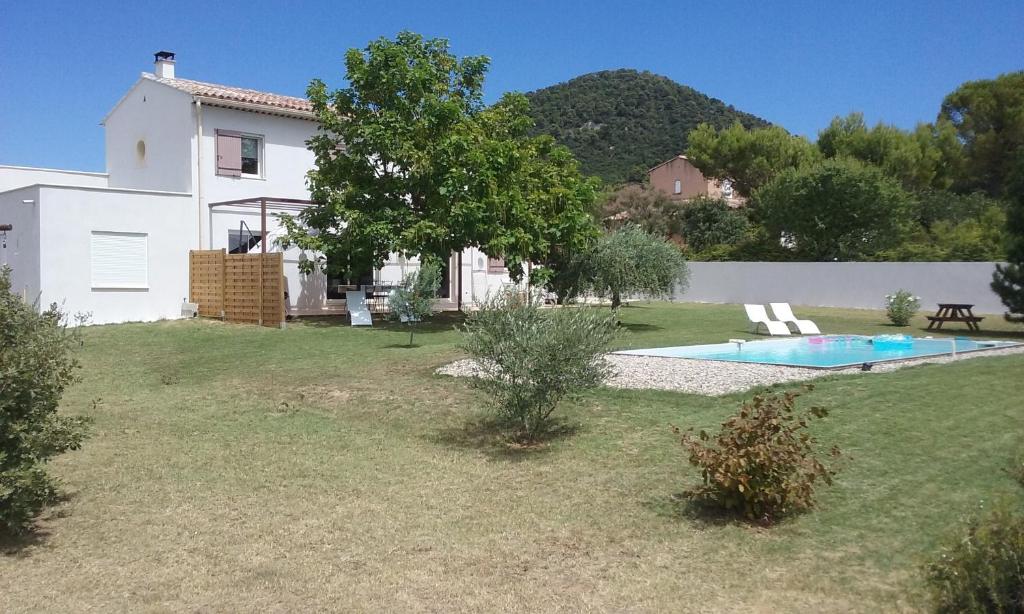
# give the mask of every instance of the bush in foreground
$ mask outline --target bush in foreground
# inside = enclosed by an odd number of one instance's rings
[[[795,402],[799,394],[793,391],[782,394],[759,395],[742,405],[740,412],[724,422],[718,435],[713,437],[703,430],[697,436],[674,427],[689,455],[688,462],[701,469],[702,483],[686,491],[686,496],[695,502],[742,515],[749,520],[769,524],[787,515],[813,508],[815,487],[820,483],[831,485],[835,470],[822,463],[818,458],[815,439],[806,432],[811,420],[825,417],[828,411],[816,406],[802,413],[796,411]],[[838,448],[833,447],[829,454],[834,458],[840,455]]]
[[[600,384],[610,373],[602,354],[617,333],[617,318],[614,312],[583,307],[542,308],[537,300],[514,291],[507,291],[488,300],[482,309],[470,315],[465,325],[464,349],[473,357],[482,372],[475,383],[490,394],[493,405],[500,417],[514,429],[516,438],[524,442],[535,442],[549,431],[553,413],[563,399]]]
[[[78,342],[74,332],[68,330],[65,320],[55,304],[41,314],[10,292],[10,269],[0,269],[0,530],[15,533],[25,532],[43,508],[53,502],[57,495],[56,483],[45,471],[45,463],[53,456],[79,447],[84,437],[84,419],[58,415],[57,408],[64,389],[75,381],[78,364],[70,351]]]
[[[1024,516],[1001,505],[985,516],[975,516],[968,521],[965,534],[959,535],[944,548],[938,559],[927,567],[927,580],[936,611],[942,613],[1024,613]]]

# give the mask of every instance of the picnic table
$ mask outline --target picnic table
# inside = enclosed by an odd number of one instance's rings
[[[930,322],[927,328],[929,330],[940,330],[944,322],[965,322],[970,330],[980,331],[979,322],[985,318],[974,316],[972,312],[973,304],[939,303],[938,305],[939,309],[934,316],[926,316]]]

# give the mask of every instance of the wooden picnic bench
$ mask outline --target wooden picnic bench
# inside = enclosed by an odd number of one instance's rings
[[[930,322],[927,328],[929,330],[940,330],[945,322],[959,322],[966,323],[969,329],[975,331],[980,331],[979,323],[985,318],[974,316],[972,312],[973,304],[938,303],[939,308],[934,316],[926,316]]]

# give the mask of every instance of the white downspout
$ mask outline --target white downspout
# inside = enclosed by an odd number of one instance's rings
[[[197,200],[197,226],[198,240],[197,249],[203,249],[202,233],[203,213],[203,202],[202,179],[203,166],[202,161],[202,140],[203,136],[202,119],[202,111],[201,100],[198,98],[194,98],[197,120],[196,124],[197,128],[196,134],[197,156],[196,194]]]
[[[473,248],[471,253],[470,264],[470,303],[475,307],[477,303],[475,288],[475,265],[480,256],[479,257],[480,252],[478,248]]]

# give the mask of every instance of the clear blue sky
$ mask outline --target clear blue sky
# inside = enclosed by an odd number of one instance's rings
[[[301,96],[313,76],[334,84],[343,83],[343,51],[404,29],[450,39],[457,55],[484,54],[493,58],[485,92],[491,101],[507,90],[530,91],[594,70],[628,67],[659,73],[811,138],[836,115],[861,110],[871,123],[881,120],[903,127],[934,119],[943,96],[962,82],[1024,68],[1024,3],[1018,0],[841,2],[761,3],[719,0],[544,2],[262,2],[120,2],[5,2],[0,17],[0,163],[91,170],[104,170],[103,132],[99,122],[142,71],[152,71],[152,53],[163,48],[178,53],[177,76]]]

